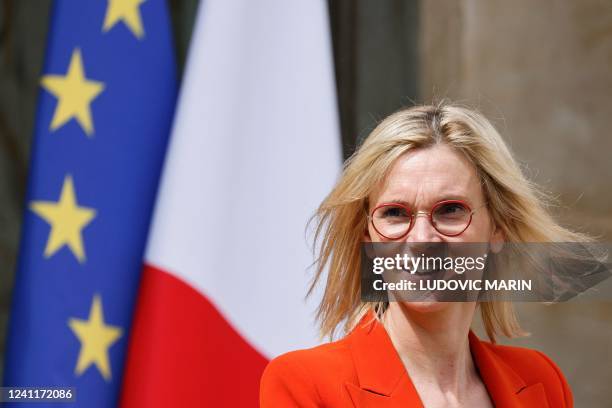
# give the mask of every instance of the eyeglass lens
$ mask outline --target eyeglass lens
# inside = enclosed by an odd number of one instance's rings
[[[409,231],[414,220],[413,214],[411,210],[403,205],[395,204],[387,204],[377,208],[372,215],[372,222],[375,228],[380,234],[389,239],[397,239],[402,237]],[[460,234],[466,229],[470,222],[472,213],[467,205],[459,202],[452,202],[446,203],[442,202],[437,204],[432,208],[431,215],[431,220],[434,228],[443,235],[452,236]]]

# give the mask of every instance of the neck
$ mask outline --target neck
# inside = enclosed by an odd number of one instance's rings
[[[384,316],[383,323],[392,342],[413,382],[436,383],[442,392],[450,392],[456,395],[461,395],[471,382],[478,377],[470,352],[468,334],[475,309],[475,303],[447,303],[442,307],[432,306],[432,310],[424,311],[419,307],[414,307],[398,302],[391,302]]]

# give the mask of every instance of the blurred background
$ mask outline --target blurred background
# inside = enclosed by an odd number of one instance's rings
[[[512,0],[386,0],[374,2],[363,0],[329,0],[329,6],[344,152],[346,158],[381,118],[403,106],[447,98],[480,109],[496,124],[530,177],[558,198],[558,206],[552,209],[564,224],[609,241],[612,237],[612,142],[608,122],[612,116],[612,3],[605,0]],[[51,0],[2,0],[0,7],[0,243],[0,371],[3,365],[4,345],[19,238],[28,169],[28,162]],[[560,365],[573,388],[577,407],[612,407],[612,303],[574,302],[550,306],[531,304],[519,306],[522,323],[532,337],[504,342],[542,349]],[[198,4],[197,0],[169,0],[178,62],[182,71]]]

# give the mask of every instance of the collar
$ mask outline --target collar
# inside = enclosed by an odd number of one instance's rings
[[[383,325],[374,319],[374,315],[370,311],[347,337],[357,374],[359,384],[345,384],[356,407],[384,407],[407,406],[423,408],[422,402],[403,365]],[[533,407],[544,408],[549,407],[543,385],[538,383],[528,385],[491,347],[489,343],[481,341],[471,330],[468,336],[472,356],[483,381],[495,406],[499,408],[510,407]]]

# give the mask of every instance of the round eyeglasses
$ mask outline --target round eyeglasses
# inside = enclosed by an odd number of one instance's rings
[[[401,203],[383,203],[374,208],[368,217],[376,231],[383,237],[390,240],[397,240],[405,237],[413,227],[416,217],[422,214],[428,216],[431,224],[439,233],[445,236],[452,237],[462,234],[469,226],[472,220],[472,217],[475,212],[487,204],[484,204],[472,210],[466,202],[461,200],[446,200],[435,203],[429,212],[420,211],[414,212],[407,206]]]

